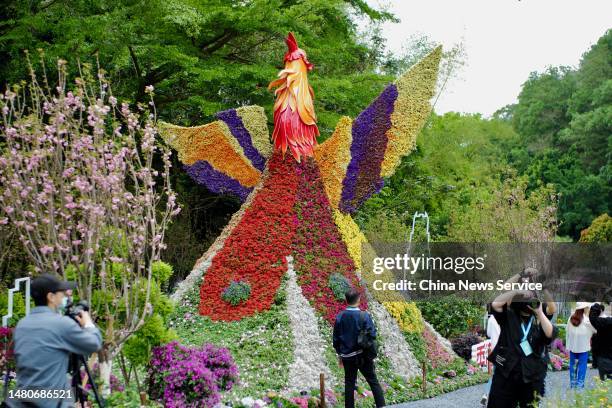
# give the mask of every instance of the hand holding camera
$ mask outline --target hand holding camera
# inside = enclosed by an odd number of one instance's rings
[[[83,327],[90,325],[94,324],[93,323],[90,313],[87,311],[80,311],[80,313],[79,314],[75,316],[75,318],[79,324]]]
[[[76,303],[69,303],[65,311],[65,315],[69,316],[74,320],[78,322],[81,327],[91,326],[93,325],[93,321],[89,312],[89,304],[86,300],[82,300]]]

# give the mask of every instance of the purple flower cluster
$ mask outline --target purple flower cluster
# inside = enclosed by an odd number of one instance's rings
[[[254,167],[263,172],[267,161],[253,145],[251,135],[245,127],[241,119],[234,108],[226,111],[217,112],[216,116],[227,124],[232,134],[236,139],[243,150],[246,157],[250,160]]]
[[[557,338],[552,342],[551,347],[554,350],[559,350],[561,353],[566,354],[567,351],[563,343],[563,340],[559,338]]]
[[[391,117],[398,94],[397,87],[392,83],[380,94],[378,98],[355,119],[352,129],[352,144],[350,149],[351,157],[343,183],[343,187],[339,206],[341,211],[352,214],[368,198],[382,189],[384,181],[380,175],[381,167],[386,151],[388,140],[386,133],[391,127]]]
[[[184,165],[185,170],[197,183],[205,186],[211,191],[217,193],[231,193],[237,195],[244,202],[252,189],[243,186],[236,180],[216,170],[207,161],[198,161],[192,165]]]
[[[148,385],[151,398],[163,401],[165,407],[212,407],[220,401],[219,391],[231,389],[238,379],[238,373],[237,368],[228,350],[209,344],[192,348],[180,345],[176,340],[165,345],[153,348],[152,355],[148,371]]]

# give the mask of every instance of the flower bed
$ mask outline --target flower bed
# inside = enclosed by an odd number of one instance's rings
[[[212,407],[220,401],[220,391],[229,391],[238,379],[237,369],[228,350],[216,347],[210,344],[206,344],[199,348],[192,348],[180,345],[176,340],[165,345],[157,347],[152,350],[152,357],[148,371],[149,396],[156,400],[162,400],[166,407],[174,408],[207,406]]]
[[[316,164],[312,159],[304,160],[303,164],[297,168],[299,181],[295,203],[295,213],[298,223],[293,243],[295,268],[304,296],[310,301],[313,306],[329,323],[333,324],[336,314],[345,308],[345,302],[337,299],[329,285],[329,280],[332,274],[339,274],[345,277],[352,287],[363,293],[364,288],[360,286],[356,275],[354,263],[349,255],[346,247],[335,224],[332,211]],[[366,296],[361,296],[361,309],[367,309]]]
[[[236,405],[242,398],[250,396],[261,396],[267,390],[281,390],[287,386],[289,369],[294,357],[292,346],[292,332],[286,309],[286,299],[283,280],[275,295],[274,300],[269,310],[260,312],[237,321],[213,321],[207,316],[203,316],[193,312],[199,301],[199,283],[187,291],[169,319],[170,325],[176,332],[184,345],[199,346],[206,343],[211,343],[229,350],[238,368],[239,380],[230,391],[222,393],[221,400],[224,404],[230,402]]]
[[[550,370],[557,371],[565,370],[569,368],[569,351],[565,347],[562,338],[557,338],[551,343],[550,356],[550,361],[548,365]]]
[[[290,253],[295,229],[295,221],[291,215],[295,201],[298,182],[295,170],[296,162],[288,158],[284,161],[278,153],[269,160],[269,176],[240,221],[221,249],[212,260],[212,264],[205,276],[200,292],[201,301],[199,308],[200,314],[209,316],[214,320],[239,320],[258,311],[268,310],[273,302],[274,295],[287,268],[285,256]],[[248,283],[251,289],[248,299],[235,305],[229,304],[222,299],[222,294],[229,286],[231,281],[242,281]]]

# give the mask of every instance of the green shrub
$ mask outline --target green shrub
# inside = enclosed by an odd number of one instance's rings
[[[144,325],[127,340],[123,348],[123,352],[130,363],[136,366],[143,366],[147,364],[151,357],[151,351],[153,347],[168,343],[173,340],[177,340],[178,336],[174,330],[166,328],[163,318],[158,314],[154,314],[148,318]]]
[[[173,267],[169,264],[165,262],[161,261],[156,261],[152,263],[152,275],[155,280],[163,287],[168,282],[170,278],[173,274]]]
[[[468,299],[464,299],[453,296],[432,300],[416,302],[425,320],[429,322],[441,335],[448,338],[455,337],[468,332],[480,323],[484,313],[484,308],[480,305]]]
[[[333,293],[335,298],[340,301],[344,301],[346,292],[352,288],[349,282],[346,277],[341,274],[337,273],[333,273],[330,277],[328,282],[328,286],[329,286]]]
[[[579,242],[591,243],[600,242],[612,242],[612,218],[607,214],[603,214],[598,217],[594,219],[589,227],[585,229],[580,232],[580,237]]]
[[[244,281],[231,281],[229,286],[224,290],[221,297],[225,301],[235,306],[248,299],[250,295],[251,291],[251,287],[249,283]]]

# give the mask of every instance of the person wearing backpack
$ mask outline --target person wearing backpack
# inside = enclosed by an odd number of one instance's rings
[[[376,356],[376,329],[369,313],[359,310],[360,294],[352,288],[344,294],[348,306],[336,316],[333,332],[333,346],[339,357],[339,363],[344,368],[345,378],[345,408],[351,408],[355,407],[354,394],[358,372],[361,372],[371,389],[377,408],[385,406],[385,402],[382,388],[376,376],[374,360]]]

